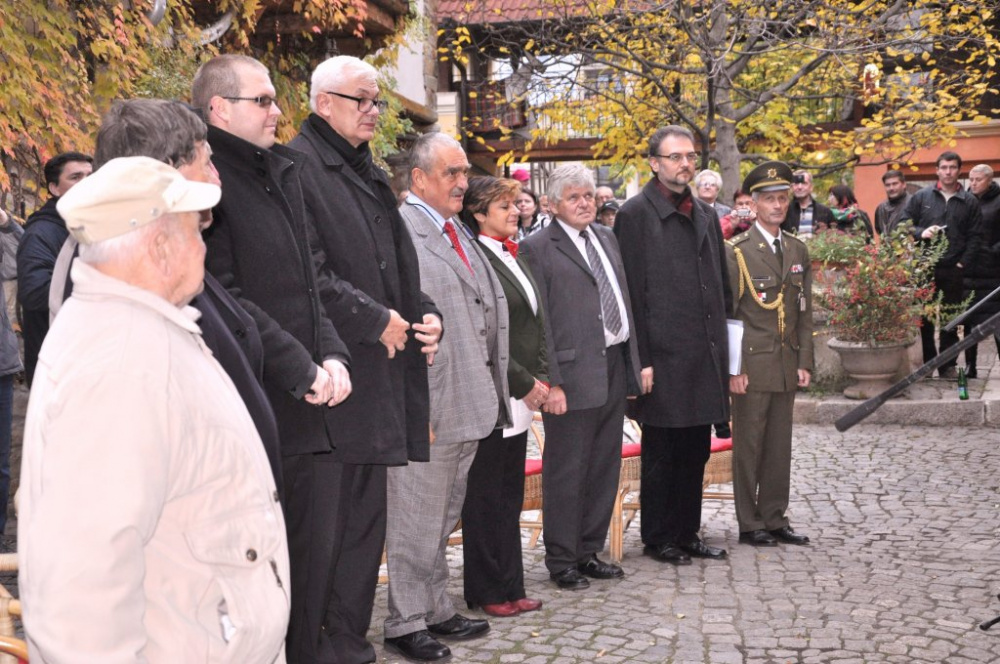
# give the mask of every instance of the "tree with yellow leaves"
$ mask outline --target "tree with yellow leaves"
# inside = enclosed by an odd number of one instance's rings
[[[644,141],[656,127],[674,122],[689,127],[706,147],[701,166],[718,163],[728,191],[735,191],[740,181],[740,162],[779,157],[821,173],[844,167],[866,154],[888,162],[902,162],[916,149],[953,136],[952,120],[985,119],[998,94],[990,86],[998,50],[997,32],[999,0],[980,0],[975,3],[944,3],[934,0],[522,0],[504,3],[502,17],[491,11],[492,2],[468,2],[441,27],[442,56],[466,64],[474,52],[509,62],[514,71],[531,62],[535,71],[521,98],[530,100],[537,119],[524,151],[538,142],[582,135],[599,137],[594,156],[610,163],[635,164],[645,152]]]

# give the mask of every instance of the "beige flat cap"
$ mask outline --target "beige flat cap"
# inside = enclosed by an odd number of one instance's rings
[[[171,166],[148,157],[124,157],[111,160],[75,186],[58,200],[56,207],[65,222],[70,233],[82,244],[91,244],[126,234],[150,223],[166,214],[202,211],[213,207],[220,201],[221,189],[216,185],[188,180]]]

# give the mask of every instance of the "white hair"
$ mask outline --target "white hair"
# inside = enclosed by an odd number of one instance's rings
[[[980,173],[987,177],[992,179],[994,176],[994,171],[989,165],[985,164],[979,164],[972,167],[969,172],[970,176],[974,173]]]
[[[722,177],[718,172],[710,169],[706,169],[699,172],[694,179],[694,183],[696,188],[701,185],[702,181],[706,179],[712,179],[721,190],[722,184]]]
[[[320,93],[332,91],[346,79],[356,74],[361,74],[372,82],[377,82],[378,72],[373,66],[355,57],[342,55],[332,57],[319,64],[314,70],[311,78],[310,97],[310,108],[313,112],[317,112],[317,100]],[[355,94],[351,91],[344,94]]]
[[[455,147],[462,149],[461,143],[451,136],[439,131],[424,134],[417,138],[409,152],[408,186],[413,187],[412,171],[418,168],[426,173],[433,172],[438,147]]]
[[[90,244],[81,244],[79,248],[79,259],[87,264],[96,265],[113,262],[118,262],[134,256],[143,250],[146,244],[159,232],[171,232],[175,215],[167,214],[133,231],[108,239]]]
[[[589,188],[592,193],[595,189],[595,182],[593,174],[589,169],[580,164],[565,164],[555,169],[548,178],[546,190],[551,205],[556,205],[561,199],[564,188],[577,186]]]

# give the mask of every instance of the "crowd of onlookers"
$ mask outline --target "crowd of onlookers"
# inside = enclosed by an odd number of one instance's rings
[[[70,151],[46,163],[50,199],[21,225],[0,210],[4,279],[16,281],[30,398],[24,444],[19,542],[21,600],[32,661],[375,662],[368,636],[383,551],[390,579],[384,645],[414,661],[448,658],[448,640],[476,638],[489,631],[489,620],[461,614],[449,594],[445,546],[459,521],[464,535],[463,599],[469,609],[504,619],[542,608],[525,586],[519,530],[529,426],[540,413],[545,434],[542,470],[545,565],[557,588],[577,591],[626,574],[620,565],[601,559],[619,478],[623,417],[641,425],[643,553],[678,567],[729,555],[701,538],[702,479],[714,438],[731,438],[739,543],[761,547],[810,544],[788,517],[792,411],[796,391],[810,384],[813,363],[811,269],[805,238],[827,230],[883,236],[908,221],[915,239],[949,238],[934,277],[947,303],[1000,286],[1000,190],[986,164],[970,169],[968,191],[960,184],[961,157],[948,151],[937,160],[937,183],[912,194],[898,169],[883,174],[887,200],[869,217],[846,185],[831,186],[827,206],[814,199],[812,174],[773,160],[754,167],[726,206],[719,172],[702,169],[691,131],[665,126],[648,137],[649,182],[623,204],[582,165],[562,165],[547,177],[544,196],[526,187],[526,170],[509,178],[475,175],[461,143],[441,133],[424,134],[408,150],[406,192],[395,192],[368,147],[384,106],[376,70],[356,57],[336,56],[316,66],[310,85],[310,114],[287,147],[274,139],[280,110],[268,70],[252,57],[226,55],[205,62],[192,81],[191,104],[152,99],[117,102],[102,121],[94,157]],[[22,369],[12,320],[0,295],[0,501],[7,501],[13,380]],[[922,327],[925,360],[937,353],[933,325]],[[975,353],[966,355],[969,377],[976,377]],[[941,331],[942,350],[958,338]]]

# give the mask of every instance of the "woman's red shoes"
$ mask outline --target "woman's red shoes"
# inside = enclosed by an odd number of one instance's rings
[[[543,606],[543,601],[531,598],[523,598],[513,602],[517,607],[520,612],[526,612],[538,610]]]

